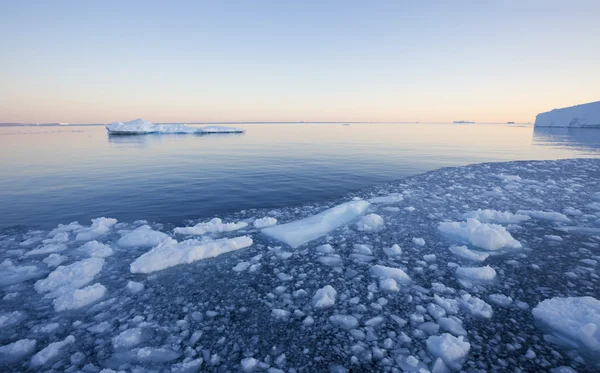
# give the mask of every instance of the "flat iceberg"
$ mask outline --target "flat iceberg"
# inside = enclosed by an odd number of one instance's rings
[[[237,250],[251,246],[253,242],[251,238],[247,236],[234,237],[236,238],[202,241],[193,239],[180,242],[173,239],[168,239],[162,242],[151,250],[136,259],[130,266],[131,273],[150,273],[172,267],[181,264],[188,264],[196,261],[214,257],[228,252]]]
[[[238,128],[221,126],[191,127],[184,124],[161,125],[153,123],[140,118],[126,122],[114,122],[106,126],[108,133],[112,135],[129,135],[152,134],[205,134],[228,133],[242,133],[246,130]]]
[[[596,354],[600,353],[600,301],[590,296],[583,297],[557,297],[545,300],[539,303],[532,311],[534,317],[542,327],[549,329],[557,339],[567,345],[573,344],[583,349]]]
[[[535,127],[600,127],[600,101],[598,101],[564,108],[556,109],[538,114],[535,121]]]
[[[284,224],[263,229],[262,233],[272,238],[283,242],[294,248],[320,237],[353,220],[364,212],[369,205],[369,202],[362,200],[357,200],[344,203],[307,218]]]

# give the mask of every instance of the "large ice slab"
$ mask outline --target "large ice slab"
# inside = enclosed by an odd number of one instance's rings
[[[362,200],[357,200],[344,203],[307,218],[284,224],[263,229],[262,233],[270,237],[283,242],[294,248],[320,237],[353,220],[364,212],[369,205],[369,202]]]
[[[221,126],[191,127],[184,124],[162,125],[153,123],[140,118],[126,122],[114,122],[106,126],[106,128],[111,135],[128,135],[151,134],[203,134],[226,133],[242,133],[246,131],[239,128]]]
[[[136,259],[130,266],[131,273],[150,273],[172,267],[181,264],[188,264],[196,261],[214,257],[228,252],[237,250],[251,246],[253,242],[251,238],[247,236],[234,237],[236,238],[203,241],[194,239],[178,242],[173,239],[168,239],[162,242],[151,250]]]
[[[590,296],[583,297],[557,297],[545,300],[539,303],[532,311],[534,318],[544,327],[549,329],[558,340],[566,344],[573,344],[582,348],[596,353],[600,353],[600,301]]]
[[[554,109],[548,112],[541,113],[536,116],[535,127],[600,127],[600,101],[596,102],[589,103],[558,109]]]

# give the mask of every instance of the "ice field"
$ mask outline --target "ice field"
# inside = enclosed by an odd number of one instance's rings
[[[574,159],[555,161],[524,161],[446,168],[361,190],[334,200],[273,210],[248,210],[173,227],[140,220],[126,223],[102,216],[89,222],[65,222],[49,232],[16,227],[0,230],[0,367],[5,371],[102,372],[350,372],[374,371],[401,372],[527,372],[532,371],[587,372],[600,371],[600,159]]]

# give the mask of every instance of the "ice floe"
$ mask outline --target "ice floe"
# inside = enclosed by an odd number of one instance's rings
[[[152,247],[157,245],[168,238],[170,237],[165,233],[153,230],[150,226],[146,225],[141,226],[136,228],[132,231],[122,236],[117,242],[119,246],[127,248],[128,247]]]
[[[232,223],[223,223],[220,218],[214,218],[208,222],[199,223],[194,226],[190,227],[179,227],[175,228],[174,232],[178,234],[189,235],[203,235],[209,233],[214,233],[229,232],[241,229],[247,227],[248,223],[244,222]]]
[[[357,200],[344,203],[307,218],[263,229],[262,233],[272,238],[283,242],[294,248],[320,237],[353,220],[358,216],[362,214],[369,205],[369,203],[363,200]]]
[[[580,347],[596,355],[600,353],[600,300],[588,296],[584,297],[556,297],[542,301],[531,311],[535,319],[554,336],[553,341],[570,346]]]
[[[439,224],[438,229],[442,232],[448,235],[453,236],[467,240],[473,245],[480,248],[491,251],[506,248],[521,248],[519,241],[515,240],[505,228],[499,225],[493,224],[482,223],[473,218],[468,218],[466,222],[444,222]]]
[[[131,273],[149,273],[161,270],[181,264],[188,264],[200,260],[210,258],[232,251],[238,250],[252,245],[253,241],[249,236],[241,236],[239,237],[205,241],[197,240],[189,240],[178,242],[173,239],[169,239],[162,242],[146,253],[136,259],[130,266]]]

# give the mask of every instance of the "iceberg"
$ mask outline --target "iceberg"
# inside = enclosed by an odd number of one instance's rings
[[[126,122],[114,122],[105,126],[110,135],[130,135],[153,134],[204,134],[227,133],[242,133],[246,131],[239,128],[220,126],[191,127],[184,124],[162,125],[153,123],[140,118]]]
[[[535,127],[600,127],[600,101],[589,103],[563,108],[557,109],[541,113],[536,116]]]

